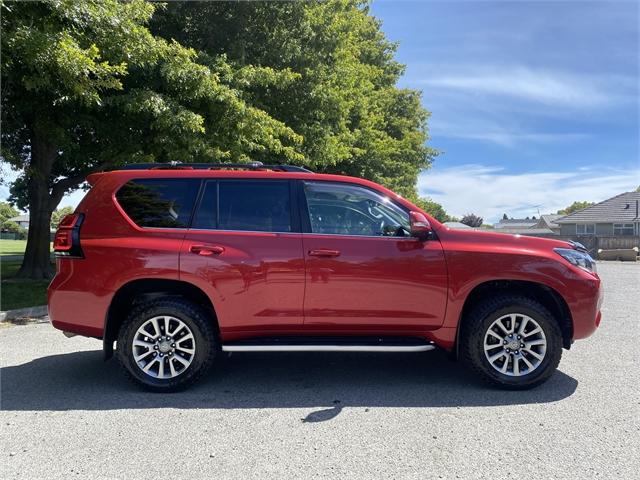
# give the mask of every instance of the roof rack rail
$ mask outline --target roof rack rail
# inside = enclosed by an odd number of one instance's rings
[[[169,163],[144,163],[128,164],[122,167],[121,170],[137,170],[190,169],[206,170],[225,169],[268,170],[286,172],[313,173],[312,171],[300,166],[284,165],[279,164],[273,165],[266,165],[261,162],[256,161],[248,163],[185,163],[173,161]]]

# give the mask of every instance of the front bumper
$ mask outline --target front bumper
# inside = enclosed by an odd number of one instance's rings
[[[599,326],[602,318],[601,308],[604,300],[604,292],[602,287],[600,278],[589,275],[591,277],[578,283],[574,290],[574,299],[569,306],[572,315],[574,331],[573,332],[573,340],[577,340],[586,338],[593,334]]]

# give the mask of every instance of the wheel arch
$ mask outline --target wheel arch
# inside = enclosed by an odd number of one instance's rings
[[[570,310],[564,298],[554,289],[542,283],[518,280],[501,279],[487,281],[477,285],[470,291],[465,300],[459,319],[456,337],[455,357],[458,358],[460,333],[470,311],[479,303],[490,296],[512,294],[524,296],[536,300],[549,310],[558,323],[562,333],[563,347],[569,350],[573,337],[573,322]]]
[[[219,334],[219,326],[215,308],[208,295],[198,287],[188,282],[178,280],[162,279],[147,279],[133,280],[121,286],[114,295],[109,306],[105,320],[103,339],[104,360],[111,358],[114,350],[113,345],[117,338],[120,329],[129,311],[135,304],[152,299],[156,297],[176,296],[184,298],[200,306],[210,313],[217,333]]]

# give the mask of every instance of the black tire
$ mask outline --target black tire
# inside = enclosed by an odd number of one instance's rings
[[[216,355],[217,341],[212,316],[199,306],[179,297],[167,297],[143,303],[133,308],[120,329],[118,337],[116,355],[128,378],[136,384],[146,390],[156,392],[173,392],[183,390],[193,384],[208,371],[212,364]],[[141,325],[151,318],[164,315],[174,317],[185,323],[193,334],[195,346],[195,353],[191,364],[181,373],[173,378],[163,379],[155,378],[142,371],[134,359],[132,344],[136,332]]]
[[[562,336],[558,323],[551,314],[542,304],[525,296],[513,295],[498,295],[479,303],[463,320],[461,335],[461,351],[463,359],[480,378],[491,385],[510,390],[524,390],[533,388],[545,382],[556,370],[562,356]],[[511,376],[501,373],[494,368],[486,357],[484,350],[484,340],[486,333],[494,321],[511,313],[517,313],[527,315],[537,322],[543,330],[547,343],[545,355],[539,366],[529,373],[519,376]]]

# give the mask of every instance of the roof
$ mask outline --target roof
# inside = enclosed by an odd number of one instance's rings
[[[540,217],[538,222],[534,228],[548,228],[552,229],[561,227],[555,221],[563,216],[562,215],[554,214],[545,214]]]
[[[494,224],[495,229],[509,228],[524,227],[524,228],[528,227],[532,227],[538,223],[538,219],[501,219],[498,223]]]
[[[506,228],[500,228],[494,229],[495,232],[500,233],[518,234],[527,235],[553,235],[555,234],[551,229],[547,228],[535,228],[531,227],[517,228],[508,227]]]
[[[114,190],[120,187],[129,180],[151,178],[184,178],[213,179],[232,179],[237,178],[250,179],[296,180],[313,181],[326,181],[361,185],[383,194],[412,210],[419,210],[419,208],[400,195],[379,184],[363,178],[341,175],[295,171],[278,171],[255,169],[243,169],[239,170],[229,169],[130,169],[126,170],[115,170],[104,172],[97,172],[89,175],[86,180],[93,186],[106,182],[105,188]],[[437,230],[442,223],[430,216],[432,224]]]
[[[555,221],[560,224],[587,223],[622,223],[640,221],[638,212],[640,201],[640,192],[626,192],[581,210],[574,212]]]
[[[29,214],[22,214],[12,218],[7,219],[9,220],[7,221],[18,222],[29,222],[30,219]]]
[[[464,224],[460,222],[451,221],[449,222],[444,222],[444,225],[451,228],[462,229],[471,229],[473,228],[468,225]]]

